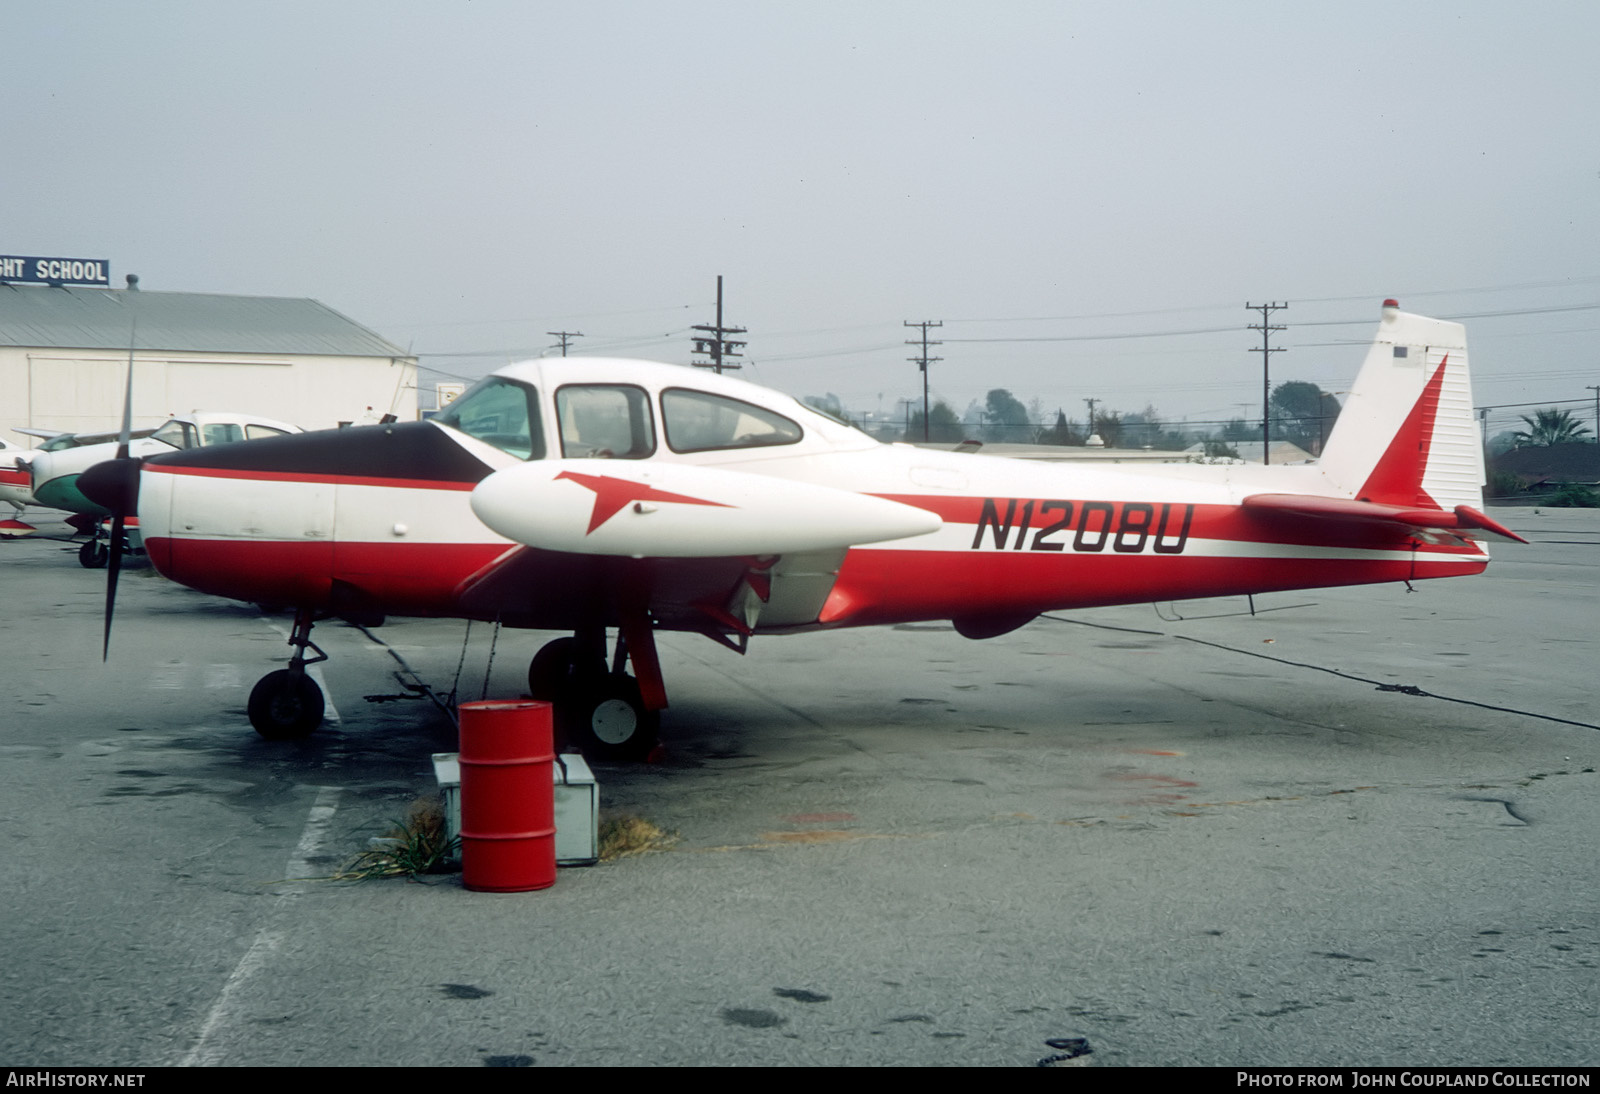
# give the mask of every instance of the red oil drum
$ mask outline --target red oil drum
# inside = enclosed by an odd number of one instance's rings
[[[459,706],[460,746],[461,855],[464,885],[472,891],[519,892],[548,888],[556,881],[553,769],[554,759],[552,708],[546,701],[466,701]]]

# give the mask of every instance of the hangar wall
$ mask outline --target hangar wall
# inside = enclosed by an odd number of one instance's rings
[[[252,356],[137,352],[134,359],[133,428],[156,427],[173,415],[199,410],[245,411],[315,429],[332,428],[343,422],[358,422],[391,412],[403,421],[417,418],[416,365],[407,359],[296,355]],[[11,431],[20,426],[82,432],[116,429],[120,424],[128,355],[99,351],[0,347],[0,429]],[[26,436],[10,433],[9,438],[33,446]]]
[[[136,428],[157,426],[173,415],[199,410],[247,412],[291,422],[307,429],[333,428],[342,422],[374,421],[386,413],[406,421],[418,418],[417,360],[379,335],[314,300],[0,283],[0,434],[31,448],[39,442],[14,431],[20,427],[76,432],[105,432],[120,427],[131,337],[134,341],[133,420]]]

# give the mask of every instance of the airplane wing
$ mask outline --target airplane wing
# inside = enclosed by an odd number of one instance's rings
[[[1249,512],[1322,522],[1332,521],[1351,524],[1386,525],[1425,534],[1445,532],[1477,539],[1493,538],[1523,543],[1528,541],[1478,510],[1465,505],[1458,505],[1452,510],[1397,506],[1356,500],[1296,494],[1259,494],[1245,497],[1241,504]]]

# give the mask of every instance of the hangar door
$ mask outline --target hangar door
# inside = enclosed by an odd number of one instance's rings
[[[132,420],[135,428],[158,426],[173,415],[199,410],[248,412],[295,423],[308,414],[297,397],[294,367],[286,363],[178,362],[135,356]],[[127,356],[103,358],[29,355],[27,424],[71,432],[96,432],[116,429],[120,425],[127,372]]]
[[[93,432],[114,429],[119,427],[127,365],[126,358],[83,358],[29,355],[26,424],[69,432]],[[164,407],[141,414],[135,405],[135,427],[157,425],[164,420]]]

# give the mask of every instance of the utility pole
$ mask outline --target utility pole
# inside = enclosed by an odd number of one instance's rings
[[[943,360],[939,357],[930,357],[928,353],[929,347],[943,344],[938,341],[929,342],[928,331],[929,327],[942,327],[942,321],[923,321],[919,322],[903,321],[904,327],[921,327],[920,343],[922,351],[920,355],[907,359],[918,362],[923,381],[924,443],[930,440],[930,421],[928,365]],[[917,341],[907,340],[906,345],[918,345]]]
[[[1088,406],[1088,436],[1092,438],[1095,434],[1095,409],[1096,405],[1099,400],[1096,398],[1086,398],[1083,400]]]
[[[706,333],[692,337],[695,343],[694,353],[711,356],[711,362],[693,361],[694,366],[714,369],[719,375],[726,370],[736,370],[742,368],[740,364],[727,362],[727,358],[741,356],[738,350],[748,344],[743,341],[731,341],[724,337],[729,334],[746,334],[748,329],[741,327],[724,327],[723,322],[723,276],[718,274],[717,281],[716,321],[714,326],[696,325],[690,329]]]
[[[1600,386],[1594,385],[1587,385],[1587,389],[1595,392],[1595,405],[1596,423],[1594,433],[1596,443],[1600,445]]]
[[[582,332],[555,331],[545,332],[551,336],[560,338],[560,343],[561,355],[566,358],[569,344],[571,339],[584,336]]]
[[[1250,351],[1263,353],[1263,464],[1270,464],[1270,391],[1269,374],[1270,352],[1284,352],[1284,347],[1270,347],[1270,334],[1287,328],[1281,325],[1269,325],[1270,312],[1287,308],[1287,303],[1274,303],[1260,305],[1246,304],[1247,310],[1261,311],[1262,323],[1249,325],[1248,329],[1262,331],[1263,347]]]

